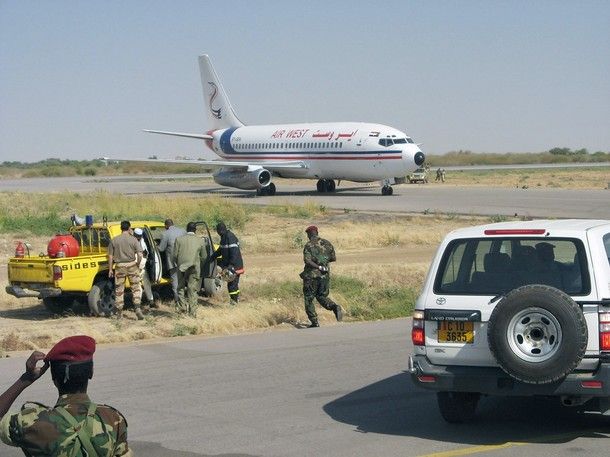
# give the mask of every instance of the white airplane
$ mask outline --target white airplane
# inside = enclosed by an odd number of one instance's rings
[[[213,174],[214,181],[220,185],[247,190],[256,190],[258,195],[274,195],[277,189],[271,177],[318,179],[317,192],[335,192],[335,180],[346,180],[358,182],[380,181],[382,185],[382,195],[392,195],[393,191],[391,185],[424,163],[425,155],[409,136],[399,130],[380,124],[349,122],[288,124],[278,125],[258,125],[246,126],[237,117],[213,67],[208,56],[199,56],[199,63],[206,108],[211,128],[206,134],[196,134],[151,130],[145,132],[201,139],[223,160],[196,161],[202,165],[220,168]],[[193,163],[193,160],[160,160],[172,163]]]

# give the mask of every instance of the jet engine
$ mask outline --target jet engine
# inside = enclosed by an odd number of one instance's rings
[[[220,168],[213,176],[214,181],[218,184],[223,186],[236,188],[244,190],[258,190],[268,186],[271,182],[272,176],[270,172],[263,168],[248,169]]]

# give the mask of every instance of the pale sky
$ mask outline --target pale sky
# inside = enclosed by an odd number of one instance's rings
[[[239,117],[247,124],[346,121],[378,122],[408,132],[429,155],[461,149],[477,152],[539,152],[555,147],[610,151],[610,1],[364,1],[91,1],[54,1],[0,0],[0,160],[36,161],[52,157],[81,160],[103,156],[118,157],[177,156],[210,157],[202,141],[145,134],[143,128],[197,133],[208,130],[196,56],[208,53]]]

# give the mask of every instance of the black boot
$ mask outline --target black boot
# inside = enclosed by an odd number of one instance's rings
[[[313,322],[306,328],[315,328],[319,327],[319,323],[316,321],[314,322]]]
[[[334,313],[337,321],[342,321],[344,312],[343,311],[342,307],[339,305],[335,305],[335,307],[333,310]]]

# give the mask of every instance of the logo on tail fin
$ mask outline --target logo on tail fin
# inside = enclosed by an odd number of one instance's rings
[[[221,119],[222,117],[221,112],[221,108],[215,109],[214,109],[212,105],[218,93],[218,89],[215,83],[211,82],[207,83],[212,86],[212,93],[211,91],[209,102],[210,110],[213,116],[217,119]]]

